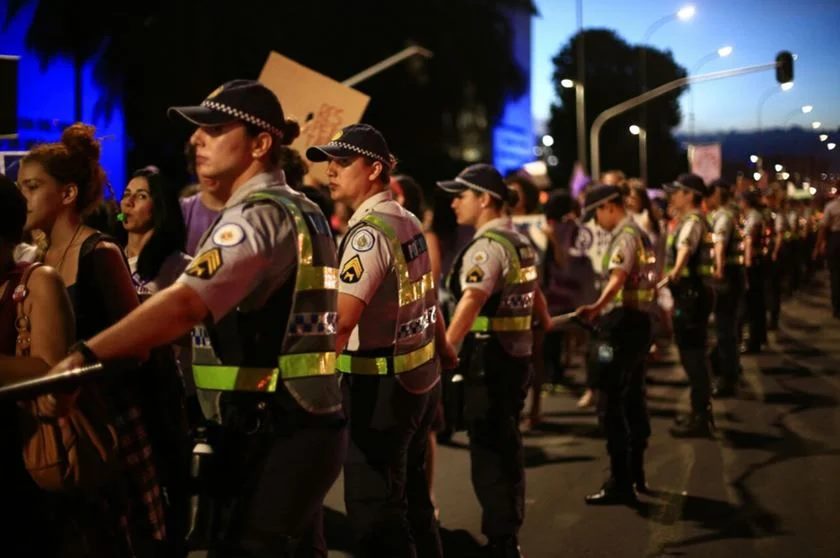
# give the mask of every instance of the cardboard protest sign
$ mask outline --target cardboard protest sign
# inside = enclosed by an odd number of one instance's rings
[[[689,145],[688,152],[689,161],[691,166],[691,172],[703,178],[704,182],[707,184],[721,177],[722,163],[721,144],[717,143],[712,144],[698,145]]]
[[[367,95],[355,90],[273,51],[269,56],[259,76],[259,81],[273,91],[280,100],[287,118],[295,118],[301,126],[301,136],[290,146],[304,156],[308,146],[326,144],[339,130],[348,125],[359,122],[370,99]],[[326,183],[326,163],[310,163],[308,180]]]

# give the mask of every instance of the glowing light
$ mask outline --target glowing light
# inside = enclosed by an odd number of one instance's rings
[[[783,165],[779,164],[776,164],[774,167],[776,172],[780,172],[784,169]]]
[[[808,113],[812,112],[814,107],[811,105],[805,105],[801,107],[801,110],[803,114],[808,114]]]
[[[637,125],[634,124],[629,127],[629,130],[632,135],[639,135],[641,131],[641,128]]]
[[[810,186],[809,191],[812,196],[816,194],[817,190],[815,187],[811,187]]]
[[[542,137],[542,144],[546,147],[551,147],[554,143],[554,138],[550,135],[547,134]]]
[[[759,158],[757,155],[750,155],[750,161],[754,164],[758,162]]]
[[[827,144],[827,147],[830,152],[836,148],[836,143],[832,142],[831,142]]]
[[[819,137],[820,142],[825,142],[828,138],[828,134],[820,134]]]
[[[811,125],[813,130],[814,128],[815,130],[820,128],[822,124],[820,121],[815,121],[814,123],[813,121]]]
[[[568,89],[573,88],[575,84],[573,80],[566,78],[561,81],[561,86]]]
[[[679,10],[676,15],[682,21],[687,21],[693,18],[696,14],[696,10],[695,6],[691,5],[686,5]]]
[[[758,181],[760,180],[762,176],[760,172],[755,172],[753,175],[754,180]]]
[[[782,90],[783,91],[789,91],[794,87],[794,83],[795,82],[792,81],[784,83],[780,86]]]
[[[723,58],[727,57],[732,54],[733,50],[734,50],[732,46],[725,46],[720,48],[719,48],[717,52],[719,56],[719,57]]]

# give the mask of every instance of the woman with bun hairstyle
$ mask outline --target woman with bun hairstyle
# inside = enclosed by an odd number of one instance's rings
[[[531,379],[533,337],[532,317],[544,331],[550,326],[550,319],[544,298],[538,284],[535,252],[528,239],[516,231],[506,213],[508,206],[516,204],[516,193],[509,189],[496,169],[486,163],[466,167],[454,180],[438,182],[440,188],[456,195],[452,205],[458,224],[475,227],[476,231],[472,240],[455,260],[448,281],[450,290],[458,301],[447,331],[447,341],[460,347],[461,371],[465,379],[464,418],[469,436],[473,486],[482,508],[482,532],[488,537],[490,555],[494,557],[519,557],[518,532],[524,517],[524,495],[525,481],[522,440],[519,428],[520,416]]]
[[[209,525],[198,525],[192,547],[209,549],[211,556],[287,557],[328,555],[322,531],[322,501],[340,472],[346,450],[347,438],[335,357],[337,310],[337,258],[330,227],[317,205],[289,187],[278,165],[282,146],[291,144],[301,131],[295,122],[286,119],[279,101],[269,89],[255,81],[235,80],[218,87],[199,106],[175,107],[169,110],[197,126],[190,140],[196,149],[196,170],[200,178],[214,181],[226,205],[212,227],[207,231],[191,264],[173,285],[157,293],[115,325],[94,336],[53,369],[60,372],[90,362],[142,357],[152,348],[169,344],[192,330],[192,372],[197,390],[215,395],[216,405],[204,407],[207,434],[195,448],[196,457],[211,446],[214,466],[203,470],[201,502],[212,502],[215,513]]]
[[[121,249],[110,239],[98,231],[84,225],[83,218],[100,202],[106,177],[99,163],[100,148],[92,127],[78,122],[64,130],[60,142],[38,145],[22,159],[18,179],[23,194],[27,202],[26,230],[38,229],[45,233],[49,243],[42,262],[56,269],[66,286],[76,318],[75,325],[77,338],[84,339],[94,335],[116,322],[137,306],[138,302]],[[62,555],[71,555],[80,548],[89,548],[93,556],[133,556],[135,552],[151,551],[166,539],[162,500],[141,406],[142,392],[138,378],[126,374],[96,383],[91,389],[98,390],[108,406],[112,425],[116,428],[118,441],[117,458],[123,472],[99,490],[61,497],[61,506],[69,524],[65,532],[69,535],[62,548]]]

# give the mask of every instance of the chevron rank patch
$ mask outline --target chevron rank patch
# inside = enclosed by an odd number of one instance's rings
[[[202,279],[211,279],[223,265],[220,248],[214,248],[204,252],[195,258],[185,270],[185,274]]]
[[[364,269],[358,254],[345,263],[340,272],[340,278],[342,282],[350,284],[357,283],[361,278],[364,272]]]
[[[484,273],[479,266],[474,266],[466,273],[466,283],[480,283],[484,278]]]

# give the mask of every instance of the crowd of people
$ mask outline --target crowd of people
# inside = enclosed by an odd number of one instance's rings
[[[379,130],[355,123],[302,156],[288,147],[301,131],[272,92],[255,81],[235,80],[221,86],[197,106],[171,108],[169,114],[196,126],[185,154],[197,184],[179,190],[155,166],[134,171],[117,206],[102,200],[105,180],[93,127],[74,123],[57,143],[38,145],[22,158],[15,183],[0,174],[0,385],[77,372],[74,382],[0,401],[5,427],[0,438],[0,477],[12,514],[4,525],[4,547],[10,556],[129,557],[185,556],[191,550],[207,550],[210,556],[326,556],[322,502],[339,475],[344,474],[344,498],[359,557],[438,557],[443,555],[433,485],[436,442],[459,430],[468,431],[471,474],[491,557],[521,557],[518,534],[524,519],[525,476],[521,430],[541,423],[540,399],[570,383],[565,371],[580,344],[585,344],[586,389],[577,404],[595,408],[607,440],[611,477],[585,501],[590,505],[631,504],[647,489],[643,456],[651,433],[645,401],[645,370],[674,338],[691,387],[691,412],[673,427],[673,436],[713,436],[712,398],[737,394],[741,352],[759,352],[779,320],[781,298],[809,282],[823,255],[829,263],[835,317],[840,317],[840,206],[789,200],[778,183],[762,190],[742,179],[735,185],[684,174],[660,191],[612,170],[574,196],[566,190],[541,191],[521,171],[505,178],[489,164],[475,164],[439,182],[427,205],[421,187],[410,176],[396,175],[396,160]],[[326,164],[328,185],[304,184],[309,164]],[[716,346],[709,348],[710,314]]]

